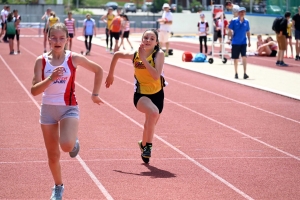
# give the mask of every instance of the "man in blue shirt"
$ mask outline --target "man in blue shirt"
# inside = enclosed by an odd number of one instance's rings
[[[83,23],[83,31],[85,38],[86,54],[86,55],[90,55],[91,48],[92,44],[92,42],[93,34],[96,38],[96,26],[95,21],[92,17],[91,19],[91,14],[87,13],[89,14],[86,14],[86,18]],[[89,43],[87,40],[89,37]]]
[[[230,58],[234,59],[235,74],[235,78],[238,79],[238,75],[237,71],[239,55],[241,54],[243,63],[244,71],[244,77],[242,78],[246,79],[250,77],[246,74],[247,59],[246,61],[247,41],[247,37],[248,39],[248,44],[249,48],[251,46],[250,39],[250,29],[249,22],[248,20],[244,18],[246,11],[247,10],[243,7],[239,7],[238,17],[232,19],[228,27],[229,29],[228,36],[231,37],[232,51],[232,57]]]

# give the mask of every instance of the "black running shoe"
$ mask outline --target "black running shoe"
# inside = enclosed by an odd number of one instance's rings
[[[249,76],[245,73],[243,78],[245,79],[249,78]]]
[[[279,66],[282,67],[288,67],[288,64],[287,64],[282,61]]]
[[[299,61],[300,59],[300,57],[297,55],[295,58],[296,61]]]
[[[238,79],[238,74],[236,73],[235,75],[235,79]]]
[[[147,163],[145,164],[149,163],[149,158],[146,158],[141,155],[141,157],[144,163]],[[142,140],[138,142],[139,147],[142,153],[143,153],[143,149],[144,149],[142,145]]]
[[[142,154],[142,157],[146,158],[150,158],[151,157],[151,153],[152,147],[153,146],[148,145],[144,146]]]

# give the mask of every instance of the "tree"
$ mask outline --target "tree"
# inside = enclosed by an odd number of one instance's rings
[[[152,12],[158,12],[162,10],[162,7],[164,3],[169,3],[169,1],[167,0],[153,0],[153,8]]]

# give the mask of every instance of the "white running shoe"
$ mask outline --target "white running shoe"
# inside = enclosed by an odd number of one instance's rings
[[[72,158],[76,157],[79,152],[80,148],[79,141],[80,140],[76,139],[75,145],[72,151],[70,152],[69,153],[70,157]]]
[[[64,190],[64,185],[60,186],[60,185],[57,186],[56,184],[52,189],[52,194],[50,198],[50,200],[62,200],[62,198]]]

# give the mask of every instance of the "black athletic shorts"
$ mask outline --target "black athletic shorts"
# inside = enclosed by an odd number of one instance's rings
[[[123,36],[123,38],[129,38],[129,35],[130,31],[124,31]]]
[[[68,34],[70,38],[73,38],[74,36],[74,34],[72,33],[70,33]]]
[[[239,59],[240,53],[242,57],[245,57],[246,55],[247,44],[238,45],[232,44],[232,57],[230,58],[235,59]]]
[[[272,57],[276,57],[277,53],[277,51],[276,50],[272,50],[271,54],[268,56]]]
[[[154,104],[155,104],[159,111],[159,113],[161,113],[163,109],[164,103],[164,93],[163,89],[158,92],[154,94],[144,94],[136,93],[135,91],[134,95],[134,99],[133,97],[135,107],[137,107],[137,104],[140,98],[144,96],[149,98],[153,103]]]
[[[119,40],[120,34],[119,32],[111,32],[110,30],[110,36],[116,40]]]

